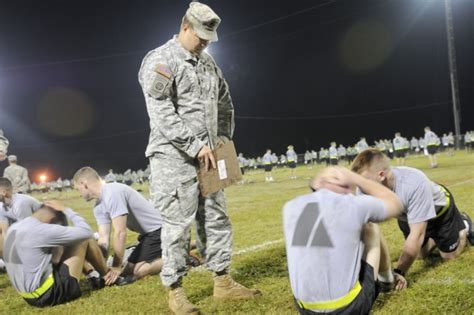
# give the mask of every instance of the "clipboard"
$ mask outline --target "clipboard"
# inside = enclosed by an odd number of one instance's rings
[[[204,162],[199,164],[198,177],[199,185],[202,196],[206,197],[237,182],[242,180],[242,176],[235,148],[233,141],[228,141],[213,150],[217,168],[206,170]]]

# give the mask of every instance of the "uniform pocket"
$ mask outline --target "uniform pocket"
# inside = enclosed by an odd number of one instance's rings
[[[185,182],[180,185],[177,189],[177,196],[181,211],[185,217],[194,216],[197,210],[199,201],[199,190],[197,178],[193,178],[193,179]]]

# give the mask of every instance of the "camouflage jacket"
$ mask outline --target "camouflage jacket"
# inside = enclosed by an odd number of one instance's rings
[[[211,56],[204,52],[198,57],[193,55],[183,47],[176,36],[165,44],[148,53],[142,63],[139,73],[139,81],[142,87],[150,120],[151,129],[148,146],[146,152],[147,158],[156,154],[184,161],[188,161],[195,158],[203,145],[208,144],[211,148],[220,140],[231,139],[234,131],[234,110],[228,86],[219,68]]]

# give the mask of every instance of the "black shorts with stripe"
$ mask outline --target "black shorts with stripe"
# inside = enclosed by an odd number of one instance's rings
[[[361,268],[359,274],[359,281],[362,287],[361,291],[359,293],[355,299],[348,305],[342,308],[333,311],[327,312],[318,312],[301,308],[295,298],[295,303],[298,310],[300,314],[306,315],[323,314],[339,315],[362,314],[369,314],[370,311],[379,293],[379,292],[374,276],[374,270],[372,266],[363,260],[361,260]]]
[[[427,225],[423,246],[427,243],[429,238],[433,239],[440,251],[447,253],[454,252],[457,248],[459,244],[459,232],[465,228],[463,220],[460,213],[455,204],[452,194],[445,188],[449,194],[450,201],[450,205],[446,212],[440,216],[429,220]],[[410,232],[409,224],[407,222],[398,220],[398,224],[406,239]]]

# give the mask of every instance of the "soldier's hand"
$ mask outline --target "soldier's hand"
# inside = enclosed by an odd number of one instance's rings
[[[212,168],[216,169],[216,163],[215,158],[211,149],[206,145],[204,145],[199,152],[197,157],[200,162],[205,164],[205,169],[206,171],[210,169],[209,168],[212,164]]]
[[[407,281],[405,277],[395,272],[394,272],[395,290],[399,291],[407,288]]]
[[[6,159],[6,157],[5,153],[0,151],[0,161],[2,161]]]
[[[49,200],[44,202],[44,205],[53,209],[57,211],[62,212],[65,210],[65,206],[60,202],[57,200]]]

